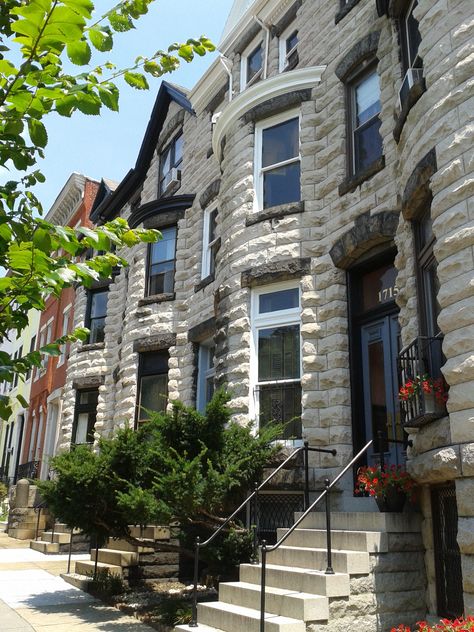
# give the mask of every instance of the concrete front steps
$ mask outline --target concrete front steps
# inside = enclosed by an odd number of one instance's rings
[[[121,578],[125,581],[128,581],[132,570],[139,565],[141,556],[151,555],[155,553],[154,543],[158,540],[169,540],[170,532],[168,528],[158,526],[133,527],[129,528],[131,536],[141,542],[137,545],[124,539],[109,538],[105,546],[97,550],[92,548],[90,555],[91,560],[79,560],[75,562],[75,573],[61,575],[66,581],[85,590],[94,574],[96,557],[98,570],[107,570],[109,574]]]
[[[30,541],[30,548],[45,554],[54,554],[65,553],[69,551],[69,547],[71,540],[71,532],[69,527],[63,523],[55,523],[54,530],[44,531],[38,539]],[[89,539],[84,536],[78,529],[73,529],[73,547],[75,552],[80,551],[87,550]]]
[[[267,562],[265,600],[265,632],[339,631],[352,626],[357,618],[365,632],[383,632],[400,623],[413,623],[423,617],[425,579],[419,565],[423,568],[423,551],[420,532],[420,517],[416,514],[332,513],[332,564],[335,574],[325,574],[327,563],[325,513],[311,513],[276,551],[268,553]],[[198,630],[204,632],[259,632],[261,566],[257,564],[241,564],[240,569],[240,581],[219,584],[219,602],[198,604]],[[195,629],[186,624],[175,628],[182,632],[191,632]],[[279,528],[278,538],[288,530]]]

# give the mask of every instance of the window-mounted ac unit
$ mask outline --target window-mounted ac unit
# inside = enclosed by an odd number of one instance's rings
[[[401,85],[399,92],[398,99],[400,109],[402,109],[404,103],[407,101],[410,90],[415,83],[421,83],[423,76],[421,68],[409,68],[406,73]]]
[[[165,193],[175,188],[181,181],[181,170],[176,168],[172,168],[168,174],[166,178],[165,185]]]

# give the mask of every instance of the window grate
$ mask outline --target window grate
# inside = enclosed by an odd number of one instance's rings
[[[454,484],[433,487],[431,492],[433,525],[436,580],[437,602],[437,612],[439,616],[454,618],[461,616],[464,610],[463,595],[463,590],[460,549],[457,542],[458,518],[455,488]]]
[[[258,501],[258,520],[256,520],[255,513],[255,506],[251,503],[249,514],[249,525],[257,524],[259,529],[257,529],[259,541],[266,540],[268,544],[272,544],[276,542],[277,528],[290,528],[294,523],[294,513],[304,511],[304,497],[302,493],[281,492],[283,493],[260,493]]]

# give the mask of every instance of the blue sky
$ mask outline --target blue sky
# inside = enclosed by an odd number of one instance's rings
[[[96,179],[106,177],[119,181],[134,164],[160,83],[158,79],[150,78],[150,91],[137,91],[124,84],[120,84],[120,113],[113,113],[105,109],[100,117],[76,113],[69,119],[52,115],[45,121],[49,136],[45,159],[39,165],[46,177],[46,183],[37,188],[36,192],[47,212],[69,176],[74,170]],[[101,60],[111,59],[118,67],[127,67],[139,55],[149,56],[159,49],[165,49],[169,44],[205,34],[217,45],[233,0],[185,0],[175,1],[157,0],[151,6],[148,14],[139,20],[135,31],[116,35],[114,49]],[[191,88],[216,56],[212,54],[184,65],[179,70],[163,79]],[[96,0],[96,6],[100,11],[113,5],[112,1]]]

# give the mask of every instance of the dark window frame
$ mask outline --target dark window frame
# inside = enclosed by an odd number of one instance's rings
[[[174,229],[174,259],[166,259],[153,263],[152,258],[154,243],[150,243],[147,250],[146,273],[146,291],[145,296],[147,297],[165,294],[173,294],[175,282],[176,264],[177,259],[176,256],[177,250],[178,228],[176,224],[174,224],[161,228],[161,233],[162,233],[170,229]],[[172,277],[173,279],[171,288],[165,291],[165,285],[163,281],[163,291],[160,292],[154,291],[152,285],[154,277],[165,274],[166,271],[153,275],[151,274],[152,266],[158,263],[165,264],[173,261]],[[162,240],[155,242],[159,244]]]
[[[409,68],[423,68],[423,63],[419,53],[419,45],[421,42],[421,36],[419,30],[419,24],[413,15],[413,11],[419,0],[408,0],[404,8],[399,17],[398,24],[400,40],[400,47],[402,67],[404,77]],[[415,45],[416,49],[416,53],[412,59],[412,49],[413,42],[411,38],[415,33],[410,33],[409,24],[410,16],[412,20],[412,25],[416,30],[416,35],[418,40]]]
[[[379,82],[379,101],[380,99],[380,78],[377,71],[378,59],[364,60],[345,80],[346,106],[346,130],[347,146],[346,159],[348,177],[353,178],[365,173],[383,157],[383,140],[380,134],[381,116],[381,109],[369,119],[357,127],[357,123],[356,118],[357,114],[356,91],[359,86],[373,74],[377,75]],[[370,163],[362,167],[356,164],[356,154],[355,131],[370,127],[368,123],[372,123],[377,117],[379,121],[378,133],[380,137],[380,154],[375,157]]]
[[[176,160],[176,145],[178,140],[181,139],[184,145],[184,138],[183,131],[181,128],[166,146],[160,153],[159,159],[158,178],[158,195],[162,196],[167,188],[164,184],[167,178],[169,173],[171,173],[172,169],[179,169],[182,164],[184,155],[183,150],[178,160]],[[163,169],[168,153],[170,153],[170,165],[168,170],[164,174]]]
[[[107,314],[108,294],[109,289],[108,286],[88,290],[86,313],[84,326],[90,330],[87,344],[94,344],[103,343],[105,340],[105,322]],[[91,313],[92,309],[93,297],[101,293],[107,293],[107,298],[105,312],[103,316],[98,316],[92,317]],[[102,330],[101,339],[96,339],[94,334],[95,330],[93,322],[103,320],[104,326]]]
[[[137,429],[139,425],[148,419],[145,417],[141,417],[142,385],[142,381],[143,377],[161,376],[165,375],[168,378],[169,370],[169,350],[165,350],[140,352],[138,362],[137,391],[135,418],[135,429]],[[155,356],[155,360],[158,360],[157,365],[160,361],[166,363],[166,370],[155,370],[146,365],[151,363],[154,359],[153,356]],[[165,411],[168,401],[168,379],[166,380],[166,400],[163,408]]]
[[[79,417],[82,414],[88,414],[88,426],[86,436],[86,444],[93,444],[94,440],[94,431],[97,418],[97,409],[99,394],[99,390],[98,386],[93,388],[81,389],[76,391],[76,396],[74,412],[74,416],[72,432],[71,445],[84,445],[83,443],[79,444],[76,442]],[[97,393],[96,402],[89,402],[82,404],[80,403],[81,395],[87,393]]]

